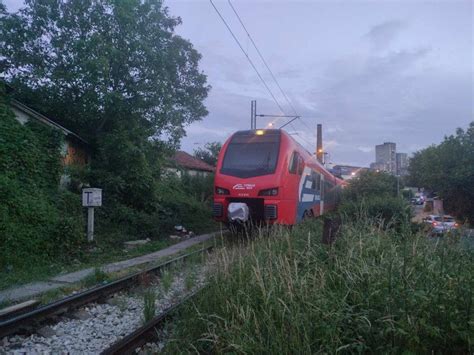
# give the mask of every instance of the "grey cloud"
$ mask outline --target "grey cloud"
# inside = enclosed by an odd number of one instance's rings
[[[396,37],[404,26],[405,26],[403,22],[396,20],[392,20],[373,26],[365,36],[365,37],[369,39],[373,48],[377,50],[381,50],[387,48]]]
[[[342,70],[345,74],[314,89],[310,95],[318,95],[313,99],[319,101],[319,113],[332,125],[338,123],[345,127],[343,131],[337,132],[338,141],[346,143],[333,148],[334,156],[349,159],[354,163],[366,165],[374,159],[373,154],[367,148],[386,140],[396,140],[400,151],[413,152],[414,147],[427,146],[434,141],[441,141],[446,132],[453,132],[453,119],[457,122],[464,122],[465,127],[471,119],[474,111],[472,82],[469,76],[456,75],[436,72],[436,70],[411,71],[418,61],[430,52],[426,49],[416,49],[391,53],[386,56],[368,59],[365,66],[353,71],[347,76],[347,71]]]
[[[279,78],[288,78],[292,79],[301,75],[301,68],[292,67],[294,68],[289,68],[283,69],[275,73],[276,77]]]

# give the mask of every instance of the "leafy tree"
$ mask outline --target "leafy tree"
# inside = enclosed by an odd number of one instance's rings
[[[397,197],[397,178],[385,172],[378,172],[367,170],[369,171],[363,171],[356,177],[350,180],[348,187],[345,188],[344,193],[344,198],[350,200],[356,201],[366,197],[385,197],[383,196],[393,197]]]
[[[213,166],[216,166],[218,157],[218,155],[223,145],[219,142],[211,142],[205,144],[204,148],[199,148],[195,150],[194,151],[194,156]]]
[[[175,27],[181,23],[180,19],[169,16],[161,1],[148,0],[61,1],[27,0],[25,8],[16,15],[10,15],[2,17],[1,32],[3,54],[6,58],[5,69],[6,77],[25,99],[42,111],[89,139],[101,137],[101,132],[109,132],[117,128],[128,130],[139,129],[146,139],[165,135],[170,143],[176,144],[184,133],[184,126],[205,116],[207,112],[201,101],[207,96],[206,76],[198,70],[198,63],[201,57],[191,44],[174,33]]]
[[[409,164],[410,183],[416,186],[422,187],[435,192],[444,200],[444,206],[446,210],[461,218],[466,218],[472,223],[474,220],[474,122],[471,122],[468,128],[465,130],[458,128],[455,135],[447,136],[441,144],[431,146],[415,153]]]
[[[144,219],[159,223],[155,217],[164,204],[157,181],[164,155],[176,147],[185,133],[184,127],[206,115],[207,111],[203,104],[210,88],[206,83],[206,77],[199,69],[198,64],[201,56],[188,41],[175,34],[175,29],[182,19],[170,16],[160,0],[119,0],[83,1],[25,0],[25,7],[16,14],[8,14],[0,8],[0,64],[6,80],[15,90],[15,97],[79,134],[90,143],[93,154],[90,183],[104,189],[104,207],[100,210],[112,225],[126,224],[128,229],[131,220],[136,222],[134,230],[138,233]]]

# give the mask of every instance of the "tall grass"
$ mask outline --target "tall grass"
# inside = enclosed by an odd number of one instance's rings
[[[144,305],[143,310],[143,316],[142,321],[144,325],[153,319],[156,313],[156,303],[155,305],[156,296],[155,292],[151,289],[148,289],[144,291],[143,296],[143,301]]]
[[[321,245],[321,224],[315,220],[291,229],[275,229],[271,236],[259,236],[244,246],[223,251],[208,287],[194,303],[185,310],[166,349],[170,353],[184,350],[204,352],[272,353],[381,352],[397,353],[405,351],[417,352],[473,352],[473,323],[474,257],[471,251],[462,249],[456,240],[431,241],[411,233],[408,227],[397,232],[383,228],[383,224],[363,221],[353,224],[344,224],[339,239],[331,246]]]

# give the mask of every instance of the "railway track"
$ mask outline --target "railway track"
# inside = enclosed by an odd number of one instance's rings
[[[81,308],[91,303],[104,301],[112,295],[121,291],[129,289],[139,285],[145,279],[150,275],[160,274],[162,271],[175,264],[186,260],[193,256],[209,252],[214,248],[210,246],[178,257],[161,264],[119,279],[115,281],[73,295],[40,307],[23,314],[13,316],[12,318],[0,321],[0,339],[10,335],[22,332],[31,333],[47,321],[64,314]]]
[[[159,337],[157,329],[161,327],[166,320],[170,319],[177,310],[191,299],[204,288],[202,287],[187,295],[177,303],[166,309],[147,323],[130,334],[124,337],[100,353],[103,355],[133,354],[136,349],[141,347],[150,342],[157,340]]]

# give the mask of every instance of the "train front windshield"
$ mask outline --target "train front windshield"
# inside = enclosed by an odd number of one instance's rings
[[[233,137],[227,148],[220,173],[226,175],[244,178],[252,177],[270,174],[274,173],[277,165],[280,143],[280,131],[251,131],[249,132],[236,133]]]

